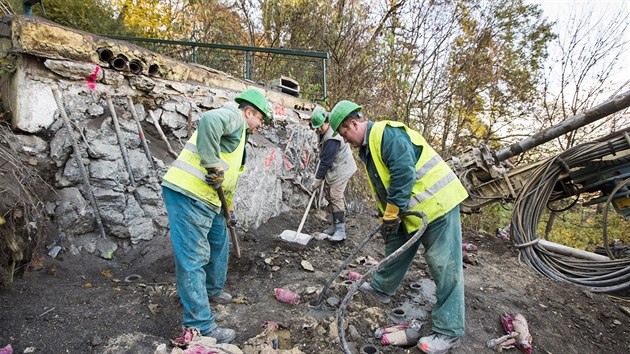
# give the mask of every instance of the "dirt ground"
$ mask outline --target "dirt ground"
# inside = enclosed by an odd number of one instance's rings
[[[64,251],[55,259],[44,255],[40,270],[31,270],[16,280],[12,288],[0,290],[0,349],[10,343],[16,353],[152,353],[160,342],[168,344],[181,333],[181,308],[174,284],[174,265],[168,240],[164,239],[123,252],[119,250],[110,262],[91,255],[74,256]],[[588,292],[573,285],[554,282],[519,264],[508,243],[491,235],[478,235],[467,231],[463,239],[478,246],[478,264],[464,269],[466,298],[466,334],[460,347],[451,353],[491,353],[485,346],[486,341],[504,335],[499,318],[503,312],[524,314],[533,337],[533,353],[630,353],[630,319],[623,309],[629,307],[628,300]],[[263,321],[278,321],[284,328],[280,349],[298,348],[305,353],[341,353],[334,322],[336,308],[327,304],[320,310],[308,306],[331,274],[360,242],[377,226],[377,221],[365,215],[350,214],[348,224],[349,239],[340,244],[313,240],[306,246],[284,243],[276,237],[285,229],[295,230],[301,216],[297,211],[274,218],[254,232],[240,232],[242,255],[241,260],[231,259],[226,289],[237,299],[234,303],[214,307],[220,326],[236,328],[238,346],[260,333]],[[360,293],[355,296],[346,313],[346,322],[351,326],[345,333],[350,347],[356,349],[372,343],[383,353],[418,353],[418,349],[379,345],[373,334],[376,328],[417,317],[426,322],[422,330],[423,334],[431,330],[429,313],[432,301],[432,288],[422,256],[418,256],[391,304],[383,305]],[[363,274],[369,267],[366,256],[381,260],[382,239],[375,237],[357,257],[349,269]],[[273,296],[273,288],[289,289],[301,293],[302,305],[290,305],[279,302]],[[313,233],[325,227],[324,212],[313,211],[302,232]],[[348,288],[340,278],[332,287],[330,294],[342,299]],[[392,317],[394,308],[404,309],[406,315],[402,318]],[[305,270],[300,264],[305,260],[311,263],[315,271]]]

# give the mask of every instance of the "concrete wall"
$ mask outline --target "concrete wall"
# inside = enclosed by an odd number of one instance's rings
[[[54,189],[48,197],[47,210],[53,222],[70,240],[74,251],[96,252],[106,257],[118,247],[129,247],[158,238],[162,242],[169,229],[161,196],[161,178],[173,159],[150,117],[155,116],[177,154],[204,111],[220,107],[229,102],[242,90],[250,86],[245,82],[209,69],[178,62],[123,42],[113,41],[59,26],[36,18],[17,16],[0,20],[0,43],[11,43],[16,69],[2,78],[0,87],[4,108],[11,113],[13,127],[26,155],[35,161],[44,171]],[[310,102],[258,87],[272,104],[274,123],[261,129],[249,139],[247,169],[239,181],[235,201],[241,227],[255,228],[288,208],[306,204],[307,197],[302,186],[310,186],[317,158],[316,136],[308,127],[307,120],[314,105]],[[140,74],[114,70],[99,60],[96,50],[105,47],[132,58],[140,58],[145,64],[158,63],[161,69],[154,75],[149,75],[145,68]],[[112,114],[107,103],[107,97],[111,97],[118,119],[136,187],[132,187],[114,127]],[[128,96],[132,99],[150,146],[154,168],[146,156],[127,100]],[[68,127],[78,142],[82,162],[89,177],[91,192],[85,189],[78,163],[74,157]],[[53,95],[53,89],[58,89],[63,97],[63,104],[72,126],[65,127]],[[89,197],[93,192],[107,237],[101,240],[95,219],[96,214]]]

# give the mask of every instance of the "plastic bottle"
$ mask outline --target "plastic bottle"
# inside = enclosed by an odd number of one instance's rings
[[[275,296],[278,301],[294,305],[298,305],[300,302],[300,298],[299,294],[293,292],[288,290],[279,288],[275,288],[274,291]]]

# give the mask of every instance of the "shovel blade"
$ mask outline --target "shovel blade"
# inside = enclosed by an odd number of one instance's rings
[[[302,233],[297,233],[296,231],[290,230],[285,230],[278,236],[283,240],[289,242],[298,243],[304,245],[305,245],[309,242],[312,237],[310,235]]]

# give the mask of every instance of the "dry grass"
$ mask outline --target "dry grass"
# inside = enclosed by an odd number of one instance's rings
[[[30,262],[44,237],[48,218],[45,211],[45,205],[42,198],[51,187],[40,177],[36,168],[22,161],[27,159],[24,154],[22,147],[9,127],[6,123],[0,123],[0,196],[0,216],[2,220],[0,224],[0,286],[11,285],[15,272]]]

